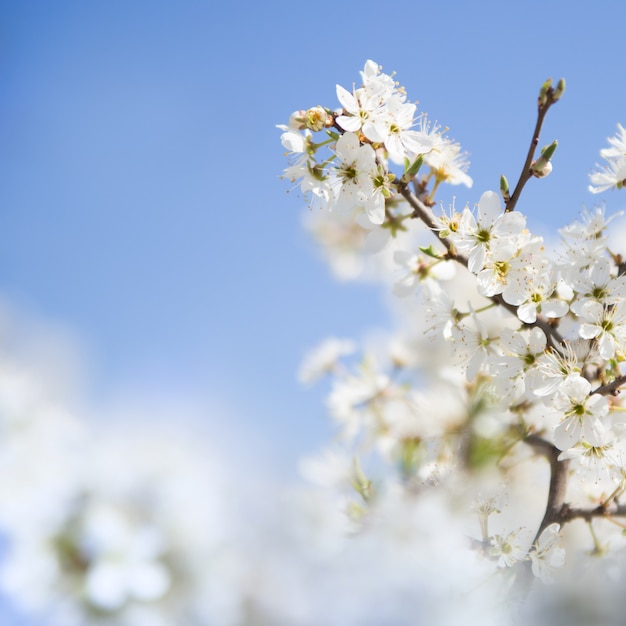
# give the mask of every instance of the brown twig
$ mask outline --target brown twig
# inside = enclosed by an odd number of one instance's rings
[[[547,113],[551,106],[557,101],[561,94],[557,94],[551,86],[545,89],[545,93],[540,94],[538,106],[537,119],[526,158],[516,186],[513,192],[505,203],[505,211],[509,212],[514,210],[523,189],[528,180],[533,176],[532,169],[533,159],[539,142],[539,138],[544,120]],[[551,82],[547,83],[551,85]]]
[[[609,395],[617,395],[622,385],[626,384],[626,374],[618,377],[610,383],[601,386],[592,391],[592,394]]]
[[[550,481],[548,497],[544,516],[537,532],[533,543],[537,541],[544,529],[554,522],[560,523],[564,523],[563,514],[563,510],[566,506],[565,501],[569,464],[569,460],[563,460],[559,461],[560,450],[551,443],[536,434],[531,434],[524,437],[524,442],[547,459],[550,465]]]
[[[545,117],[549,108],[549,104],[544,107],[539,106],[536,124],[526,159],[516,186],[505,207],[505,211],[509,212],[514,210],[523,189],[525,185],[532,176],[531,166],[536,149],[539,143],[539,137],[543,123]]]
[[[594,518],[603,517],[626,517],[626,505],[620,504],[608,505],[610,506],[600,505],[591,509],[578,508],[572,507],[568,504],[564,504],[560,513],[559,518],[560,523],[564,524],[575,519],[582,519],[588,522]]]
[[[569,464],[569,460],[559,460],[561,451],[552,444],[537,434],[530,434],[524,437],[523,441],[538,453],[547,458],[550,464],[550,485],[544,517],[537,532],[534,542],[535,543],[545,528],[554,522],[563,525],[576,519],[582,519],[589,522],[594,518],[626,517],[626,505],[620,504],[612,497],[605,502],[593,508],[574,507],[565,501]]]

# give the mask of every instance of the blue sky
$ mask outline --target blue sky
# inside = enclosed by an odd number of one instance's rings
[[[335,83],[350,87],[368,57],[396,73],[411,97],[471,153],[473,190],[444,190],[440,199],[476,202],[485,189],[496,188],[501,173],[516,181],[534,124],[536,91],[547,77],[567,78],[567,93],[546,122],[542,145],[559,138],[554,174],[530,185],[517,208],[529,215],[529,227],[544,230],[569,222],[583,206],[598,200],[587,192],[587,175],[618,120],[626,124],[622,4],[615,2],[443,2],[251,3],[130,1],[52,2],[26,0],[0,3],[0,295],[19,316],[35,319],[75,338],[86,358],[86,402],[105,406],[121,395],[186,398],[218,431],[290,468],[301,453],[316,449],[330,434],[319,391],[302,390],[294,375],[304,351],[328,335],[357,337],[388,322],[382,293],[375,286],[335,283],[301,228],[302,203],[278,177],[285,164],[276,124],[285,122],[292,110],[320,104],[336,106]],[[624,208],[623,195],[607,194],[609,211]]]

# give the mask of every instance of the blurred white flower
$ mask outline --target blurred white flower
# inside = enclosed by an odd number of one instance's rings
[[[227,541],[228,515],[223,503],[224,494],[207,453],[174,429],[159,434],[158,424],[146,428],[127,426],[97,431],[82,441],[80,450],[63,450],[67,463],[57,469],[61,474],[48,483],[42,479],[37,485],[38,508],[30,510],[30,520],[3,519],[5,533],[10,541],[10,549],[1,570],[1,586],[27,611],[48,619],[50,623],[143,625],[147,614],[155,624],[186,622],[194,625],[211,606],[224,606],[222,624],[238,613],[238,590],[233,584],[230,604],[212,601],[217,593],[225,593],[223,581],[216,585],[212,580],[220,578],[220,552]],[[67,487],[62,499],[54,504],[43,498],[55,480],[62,480]],[[22,449],[32,466],[47,460],[33,456],[38,448]],[[5,498],[0,504],[0,509],[5,509],[11,500]],[[52,516],[47,507],[54,507]]]
[[[560,525],[554,522],[545,528],[537,540],[529,554],[532,564],[532,570],[533,574],[544,582],[549,584],[554,582],[553,569],[562,567],[565,562],[565,550],[557,544],[560,537]]]
[[[306,356],[300,367],[298,377],[301,382],[308,383],[314,382],[325,375],[331,373],[337,365],[339,358],[352,354],[356,351],[356,345],[352,340],[333,338],[328,338]]]

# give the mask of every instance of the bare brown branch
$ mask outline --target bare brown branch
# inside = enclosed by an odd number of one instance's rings
[[[558,460],[561,451],[552,444],[538,435],[534,434],[530,434],[524,438],[524,442],[529,445],[539,454],[546,457],[550,465],[550,481],[548,497],[544,516],[535,537],[535,542],[546,527],[555,522],[563,524],[562,514],[563,508],[566,506],[565,501],[569,464],[569,460]]]
[[[610,383],[601,386],[592,391],[592,394],[609,395],[617,395],[619,392],[622,385],[626,384],[626,375],[622,375],[614,380]]]
[[[537,119],[530,144],[524,164],[514,191],[505,203],[507,212],[514,210],[523,189],[525,185],[533,175],[531,169],[535,152],[539,143],[539,139],[543,123],[546,115],[551,106],[556,102],[554,89],[550,86],[545,95],[545,102],[540,102],[538,106]]]

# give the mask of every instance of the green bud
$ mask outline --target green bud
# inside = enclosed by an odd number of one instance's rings
[[[552,89],[552,79],[548,78],[542,85],[540,91],[538,99],[538,103],[539,107],[543,107],[547,104],[549,95]]]
[[[545,146],[541,151],[541,158],[544,158],[547,162],[551,159],[558,145],[558,141],[554,140],[549,146]]]
[[[562,96],[565,91],[565,85],[566,87],[565,79],[561,78],[558,82],[556,87],[553,93],[552,100],[555,102],[559,100]]]
[[[508,202],[510,198],[508,179],[503,175],[501,175],[500,180],[500,190],[503,198],[505,202]]]

